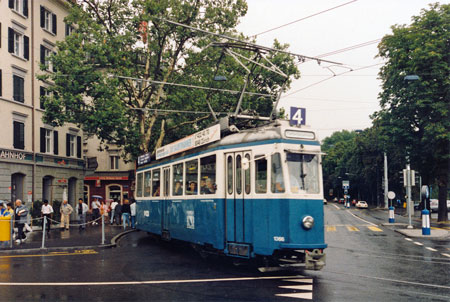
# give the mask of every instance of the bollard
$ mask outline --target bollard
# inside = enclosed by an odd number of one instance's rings
[[[47,218],[45,215],[43,218],[43,227],[42,242],[41,249],[44,249],[45,247],[45,238],[46,230]]]
[[[389,223],[395,223],[394,208],[392,205],[390,208],[389,206]]]
[[[422,235],[430,235],[430,218],[429,213],[430,213],[427,209],[423,209],[425,210],[422,210]]]
[[[102,243],[100,244],[104,245],[105,243],[105,228],[104,219],[104,215],[102,214],[101,218],[102,216]]]

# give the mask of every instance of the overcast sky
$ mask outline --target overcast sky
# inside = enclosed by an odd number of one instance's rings
[[[238,30],[249,36],[254,35],[287,23],[342,5],[343,6],[295,23],[257,36],[257,44],[271,47],[274,39],[290,44],[289,51],[313,57],[380,39],[391,32],[390,27],[395,24],[410,24],[412,16],[417,15],[432,2],[423,0],[360,0],[344,5],[352,0],[248,0],[248,13],[241,21]],[[319,138],[323,139],[336,131],[364,129],[371,126],[370,114],[379,109],[378,94],[380,90],[380,81],[376,79],[380,65],[347,73],[325,80],[334,74],[326,67],[333,64],[323,63],[319,66],[314,60],[299,65],[301,78],[293,82],[289,91],[282,96],[280,105],[288,110],[291,106],[306,108],[306,123],[318,131]],[[369,45],[322,58],[341,63],[346,67],[331,67],[332,71],[336,74],[384,62],[379,58],[375,58],[378,52],[378,41]],[[440,3],[449,3],[449,1],[440,1]]]

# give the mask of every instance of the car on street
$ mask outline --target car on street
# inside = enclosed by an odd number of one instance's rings
[[[344,198],[340,198],[339,200],[339,204],[344,204],[345,203],[345,199]]]
[[[323,204],[326,205],[327,203],[327,199],[324,198],[323,200]]]
[[[356,203],[356,207],[359,208],[368,208],[368,205],[366,201],[359,201]]]

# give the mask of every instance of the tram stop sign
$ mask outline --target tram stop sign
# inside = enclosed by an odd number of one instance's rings
[[[290,125],[305,125],[306,123],[306,108],[290,107]]]

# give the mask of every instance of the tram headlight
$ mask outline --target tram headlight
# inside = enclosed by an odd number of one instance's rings
[[[305,229],[311,229],[314,225],[314,218],[311,216],[305,216],[302,220],[302,224]]]

